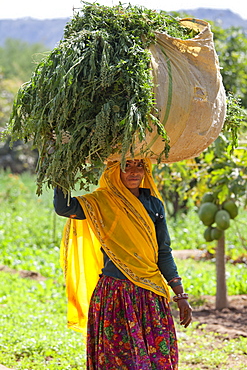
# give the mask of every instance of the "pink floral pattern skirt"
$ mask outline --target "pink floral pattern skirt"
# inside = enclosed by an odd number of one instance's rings
[[[162,370],[166,369],[173,370],[178,370],[178,352],[176,335],[173,320],[168,302],[165,298],[150,291],[137,286],[128,280],[117,279],[103,275],[99,280],[92,297],[89,311],[88,324],[87,351],[87,370]]]

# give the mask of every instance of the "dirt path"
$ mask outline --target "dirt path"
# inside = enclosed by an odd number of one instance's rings
[[[0,364],[0,370],[15,370],[13,369],[8,368],[3,365]]]
[[[198,321],[200,325],[205,324],[207,325],[207,330],[227,335],[227,337],[231,338],[235,338],[239,336],[247,337],[247,295],[240,295],[236,296],[229,296],[228,299],[229,303],[229,307],[221,310],[215,310],[215,297],[208,296],[201,297],[205,299],[205,303],[201,306],[197,308],[194,308],[193,315],[194,321]]]

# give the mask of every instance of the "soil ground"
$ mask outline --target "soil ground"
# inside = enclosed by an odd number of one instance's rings
[[[200,306],[193,307],[193,320],[199,322],[198,327],[206,323],[208,331],[216,332],[221,334],[225,334],[230,338],[234,338],[241,335],[242,336],[247,337],[247,295],[228,296],[228,307],[221,310],[215,310],[215,297],[209,296],[205,296],[201,297],[201,302]],[[194,259],[207,258],[204,251],[197,250],[178,250],[172,252],[176,259],[177,258],[181,259],[194,258]]]
[[[193,307],[193,321],[197,323],[195,331],[196,336],[205,336],[205,333],[215,333],[214,342],[209,344],[208,351],[217,349],[224,352],[224,348],[229,342],[229,340],[243,337],[247,337],[247,295],[240,295],[236,296],[228,296],[228,307],[221,310],[215,310],[215,297],[207,296],[202,297],[204,303],[199,307]],[[247,347],[246,351],[242,354],[233,353],[228,355],[227,362],[222,368],[230,370],[237,369],[247,369]],[[187,368],[191,370],[216,370],[216,369],[220,370],[222,365],[213,366],[203,360],[201,363],[190,361]],[[172,314],[177,315],[177,312]],[[188,348],[185,352],[188,353]],[[178,333],[178,339],[179,337],[179,331]]]
[[[247,295],[240,295],[236,296],[228,296],[228,307],[221,310],[215,310],[215,297],[206,296],[204,297],[205,301],[203,305],[193,309],[193,315],[194,321],[197,321],[201,324],[206,324],[208,331],[216,332],[218,333],[227,335],[230,339],[235,337],[242,336],[247,337]]]
[[[228,307],[221,310],[215,310],[215,297],[209,296],[205,296],[201,297],[202,304],[198,307],[193,307],[193,322],[198,322],[197,329],[199,330],[206,325],[207,331],[216,333],[223,334],[225,338],[231,339],[236,338],[240,336],[247,337],[247,295],[239,295],[235,296],[228,296]],[[173,316],[177,316],[177,312],[173,312]]]

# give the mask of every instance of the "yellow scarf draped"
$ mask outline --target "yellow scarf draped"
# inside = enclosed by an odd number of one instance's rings
[[[108,164],[100,179],[99,188],[91,193],[77,198],[81,205],[86,216],[86,220],[68,220],[64,230],[61,246],[61,262],[65,275],[68,300],[68,327],[85,333],[89,303],[92,293],[97,283],[103,264],[103,256],[100,248],[102,247],[108,256],[130,281],[139,286],[169,298],[169,289],[157,266],[158,256],[158,248],[154,224],[141,202],[123,184],[120,178],[120,162],[114,162]],[[152,195],[160,198],[158,191],[154,183],[151,173],[151,162],[144,158],[145,174],[142,187],[150,189]]]

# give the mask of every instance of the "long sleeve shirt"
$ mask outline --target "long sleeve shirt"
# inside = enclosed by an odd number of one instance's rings
[[[176,265],[172,255],[172,250],[170,246],[170,239],[166,223],[164,207],[162,203],[158,198],[151,196],[149,189],[140,188],[140,194],[138,198],[145,208],[154,223],[156,232],[156,236],[158,244],[158,266],[162,274],[167,281],[168,282],[178,277],[178,274]],[[61,216],[78,219],[86,219],[84,212],[78,200],[74,197],[71,198],[69,203],[67,198],[59,188],[55,188],[54,193],[54,207],[57,214]],[[121,279],[126,279],[126,277],[116,266],[102,249],[104,260],[104,266],[102,270],[102,274]],[[170,283],[170,286],[173,287],[181,284],[180,280]]]

